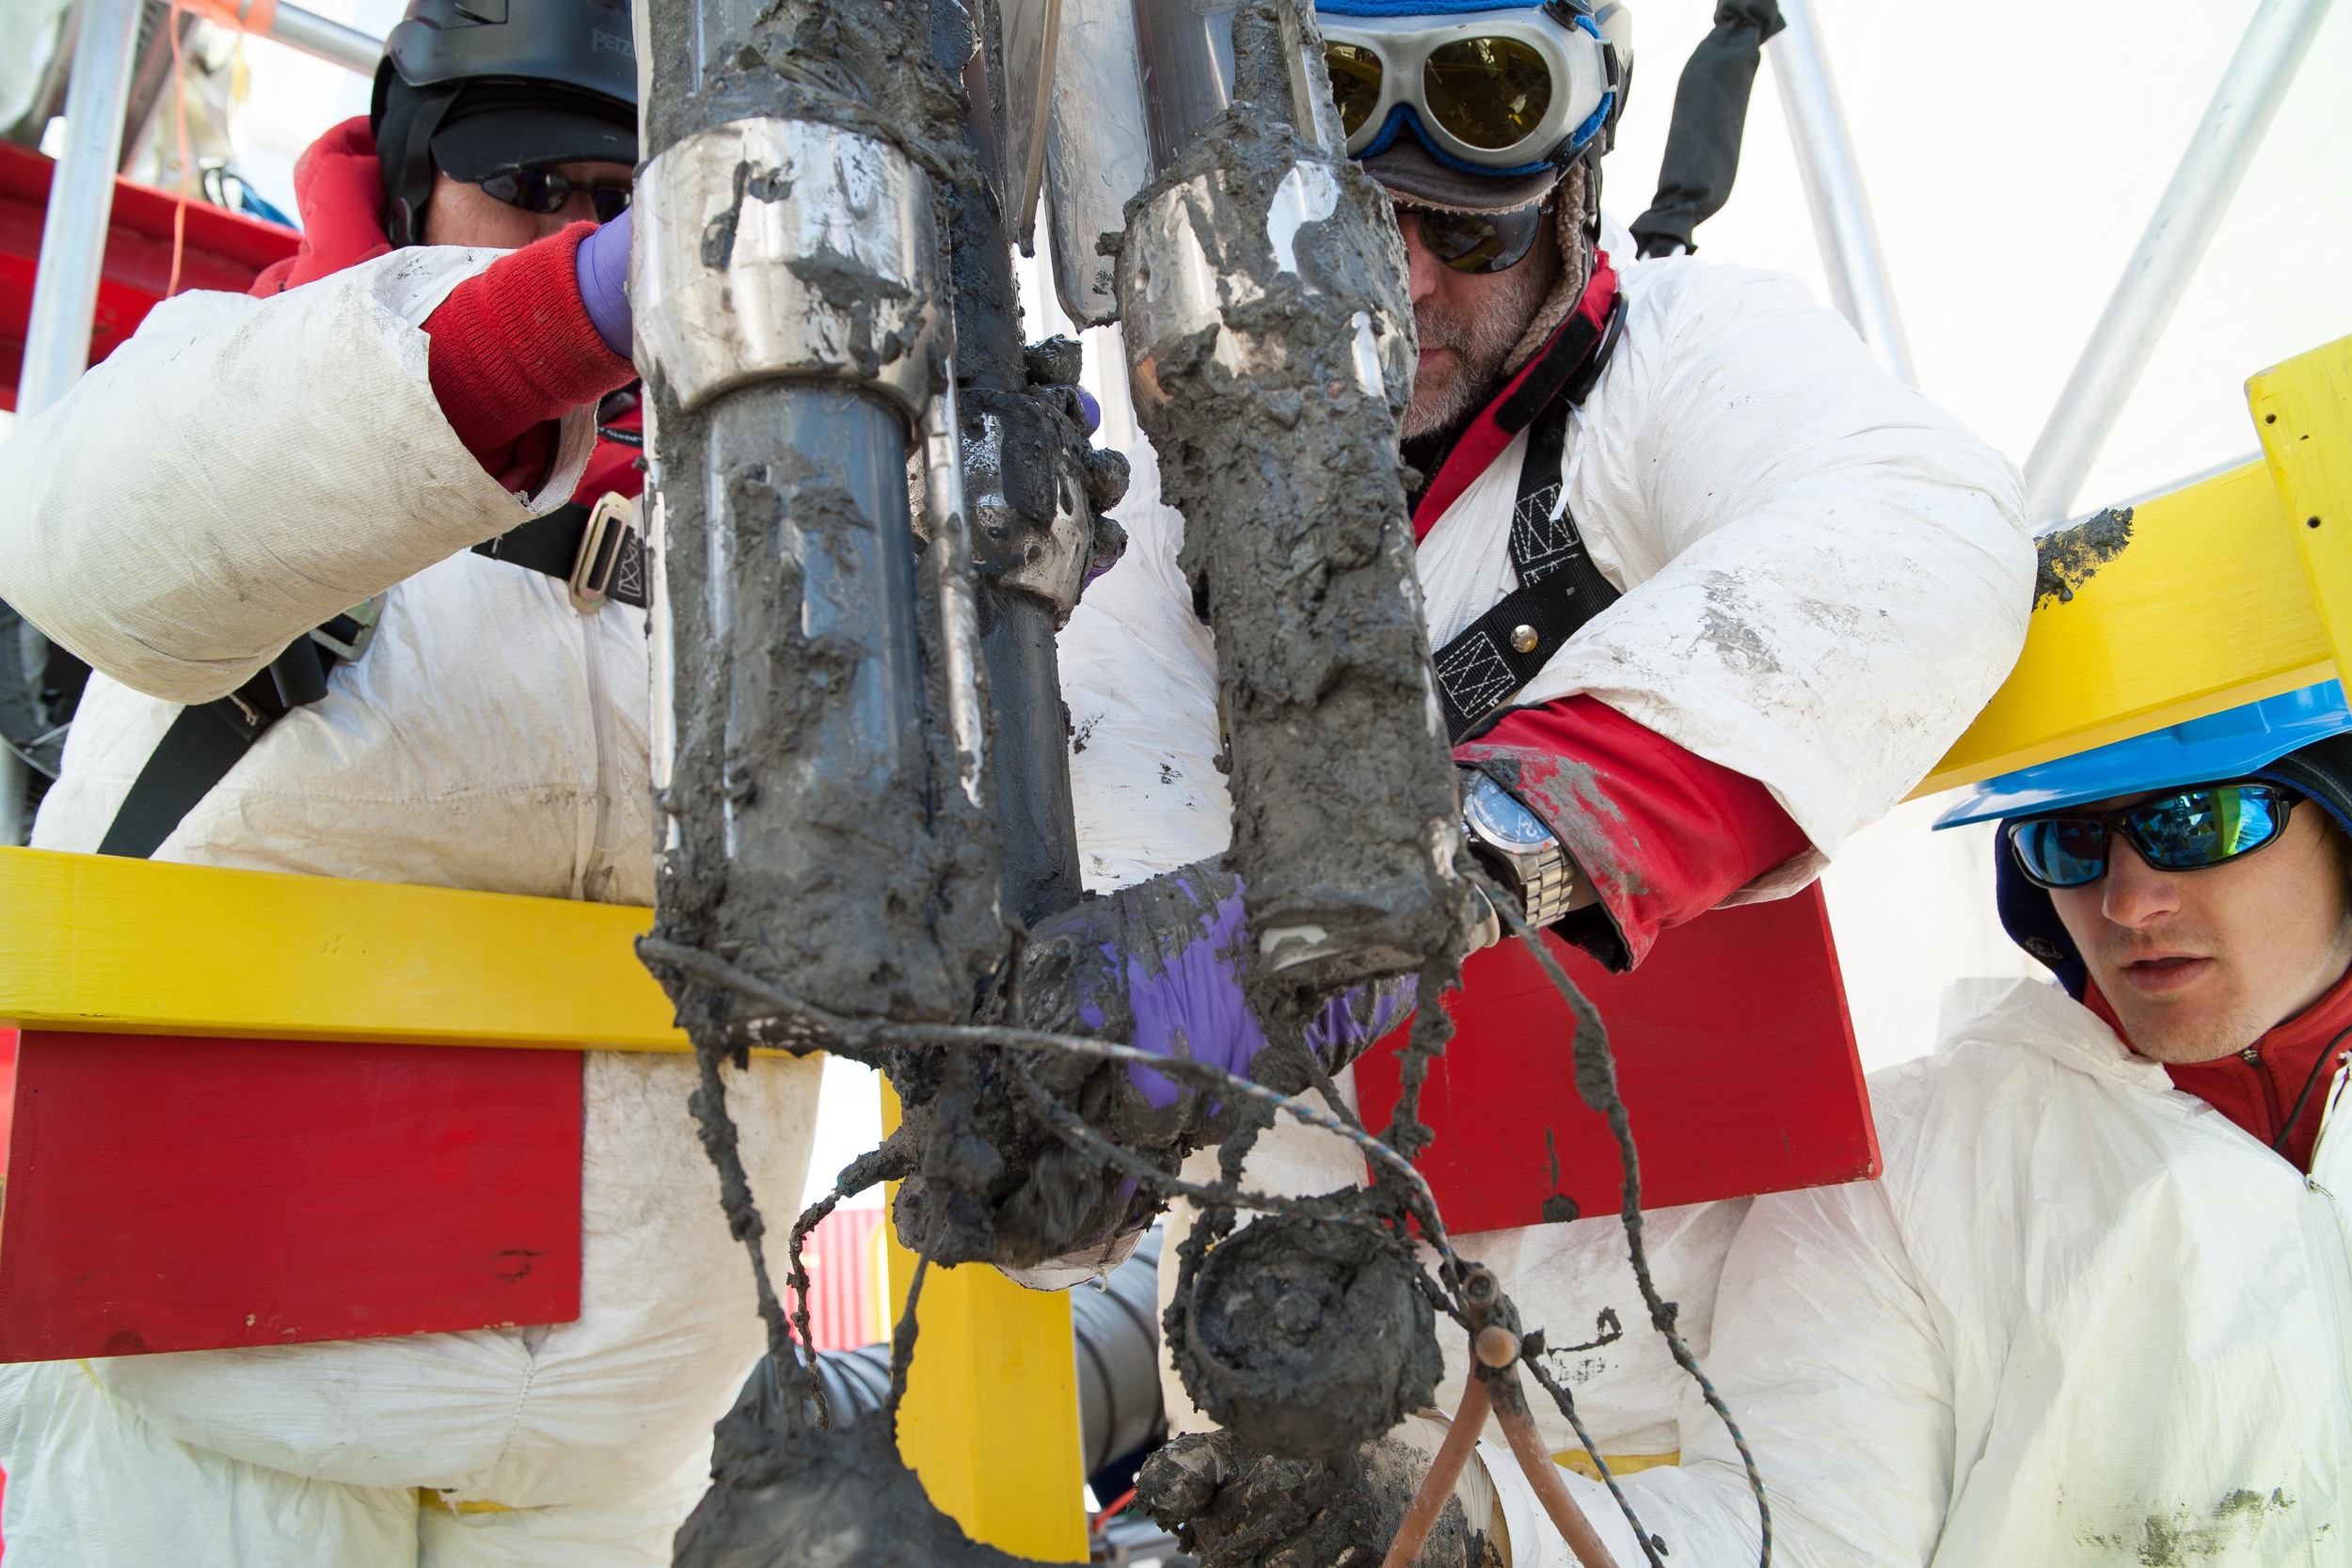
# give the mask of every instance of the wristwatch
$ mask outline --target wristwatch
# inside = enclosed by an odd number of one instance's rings
[[[1465,768],[1464,821],[1470,850],[1484,867],[1518,899],[1528,925],[1541,930],[1567,914],[1576,891],[1576,868],[1551,832],[1529,809],[1483,772]]]

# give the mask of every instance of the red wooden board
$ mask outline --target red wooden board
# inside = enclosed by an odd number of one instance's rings
[[[154,188],[118,178],[93,324],[90,361],[95,364],[133,333],[149,309],[163,297],[170,279],[177,197]],[[0,141],[0,407],[13,407],[53,163],[36,151]],[[262,267],[294,253],[301,238],[293,230],[195,200],[187,203],[182,239],[180,289],[246,292]]]
[[[6,1189],[0,1191],[0,1363],[569,1322],[580,1312],[582,1053],[577,1052],[71,1034],[27,1029],[20,1038]]]
[[[1878,1174],[1878,1151],[1824,905],[1816,888],[1787,900],[1714,911],[1663,935],[1633,974],[1611,975],[1578,949],[1546,939],[1607,1024],[1638,1149],[1645,1209],[1863,1180]],[[1420,1163],[1451,1229],[1469,1232],[1542,1223],[1547,1199],[1565,1193],[1583,1216],[1616,1212],[1621,1201],[1620,1160],[1604,1120],[1584,1106],[1574,1086],[1571,1016],[1533,956],[1515,941],[1474,954],[1447,1006],[1458,1031],[1425,1085],[1421,1117],[1438,1134]],[[1362,1117],[1375,1131],[1386,1126],[1397,1100],[1399,1030],[1357,1065]]]

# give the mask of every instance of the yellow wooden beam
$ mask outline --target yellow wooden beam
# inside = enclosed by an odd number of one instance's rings
[[[1083,1561],[1089,1557],[1078,1400],[1071,1307],[1067,1293],[1026,1291],[983,1264],[927,1271],[918,1308],[918,1342],[898,1419],[899,1450],[932,1499],[976,1541],[1041,1560]],[[916,1259],[887,1225],[891,1298],[902,1308]],[[898,1118],[898,1099],[884,1086],[885,1127],[895,1131]]]
[[[2251,464],[2137,505],[2128,545],[2074,590],[2071,602],[2049,597],[2032,614],[2024,652],[2005,685],[1915,794],[1935,793],[2315,683],[2336,673],[2333,653],[2288,515],[2265,463]],[[2309,448],[2352,449],[2352,425],[2337,408],[2332,441],[2315,436]],[[2344,544],[2352,547],[2352,508],[2342,508]]]
[[[649,927],[653,911],[641,908],[10,848],[0,849],[0,1020],[28,1026],[88,1031],[678,1052],[690,1049],[666,996],[634,956],[632,941]]]
[[[2265,467],[2283,504],[2286,531],[2295,542],[2331,651],[2339,669],[2352,669],[2352,338],[2346,338],[2259,373],[2248,382],[2249,401],[2265,451]]]

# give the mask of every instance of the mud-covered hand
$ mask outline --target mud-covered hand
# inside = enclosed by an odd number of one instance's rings
[[[1056,1288],[1118,1265],[1160,1206],[1158,1192],[1073,1143],[1054,1114],[1081,1117],[1090,1131],[1172,1173],[1187,1154],[1222,1137],[1235,1098],[1139,1064],[1107,1063],[1072,1053],[1047,1053],[975,1086],[969,1106],[942,1120],[941,1101],[909,1100],[897,1142],[926,1148],[924,1168],[902,1182],[895,1211],[901,1238],[946,1237],[935,1261],[988,1260],[1033,1288]],[[1040,923],[1031,933],[1019,968],[1017,1022],[1030,1028],[1130,1044],[1159,1057],[1193,1059],[1291,1095],[1312,1082],[1295,1050],[1274,1052],[1245,990],[1249,938],[1239,879],[1206,862],[1095,898]],[[1305,1045],[1336,1072],[1411,1008],[1410,977],[1356,987],[1321,1006],[1300,1029]]]
[[[1064,1023],[1095,1037],[1118,1039],[1160,1055],[1187,1056],[1248,1077],[1267,1039],[1243,989],[1248,934],[1240,879],[1205,861],[1088,901],[1041,924],[1031,939],[1023,984],[1034,1022]],[[1411,1008],[1414,985],[1409,977],[1350,989],[1327,1002],[1305,1028],[1307,1042],[1334,1071],[1384,1034]],[[1195,1091],[1149,1068],[1130,1068],[1132,1084],[1154,1109],[1166,1109]]]
[[[614,354],[624,358],[632,358],[633,316],[627,290],[632,245],[632,212],[625,209],[620,215],[585,236],[575,254],[575,271],[583,306],[601,341]]]
[[[1175,1436],[1148,1460],[1137,1479],[1136,1503],[1206,1568],[1288,1568],[1292,1564],[1348,1564],[1350,1568],[1375,1568],[1402,1521],[1443,1436],[1443,1422],[1416,1416],[1381,1439],[1329,1462],[1291,1459],[1254,1449],[1223,1431]],[[1416,1560],[1417,1568],[1489,1568],[1507,1561],[1489,1534],[1495,1494],[1473,1458]]]

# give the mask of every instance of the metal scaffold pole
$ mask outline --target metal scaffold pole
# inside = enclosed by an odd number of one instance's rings
[[[2265,0],[2240,43],[2140,241],[2025,466],[2029,519],[2039,524],[2065,516],[2144,370],[2328,9],[2328,0]]]
[[[141,19],[141,0],[85,0],[67,95],[65,146],[53,174],[18,388],[17,417],[27,420],[62,398],[86,369],[122,138],[124,112]],[[26,765],[12,749],[0,745],[0,846],[24,842]]]
[[[1886,369],[1909,385],[1916,380],[1851,138],[1809,0],[1781,0],[1780,10],[1787,26],[1767,43],[1835,303]]]

